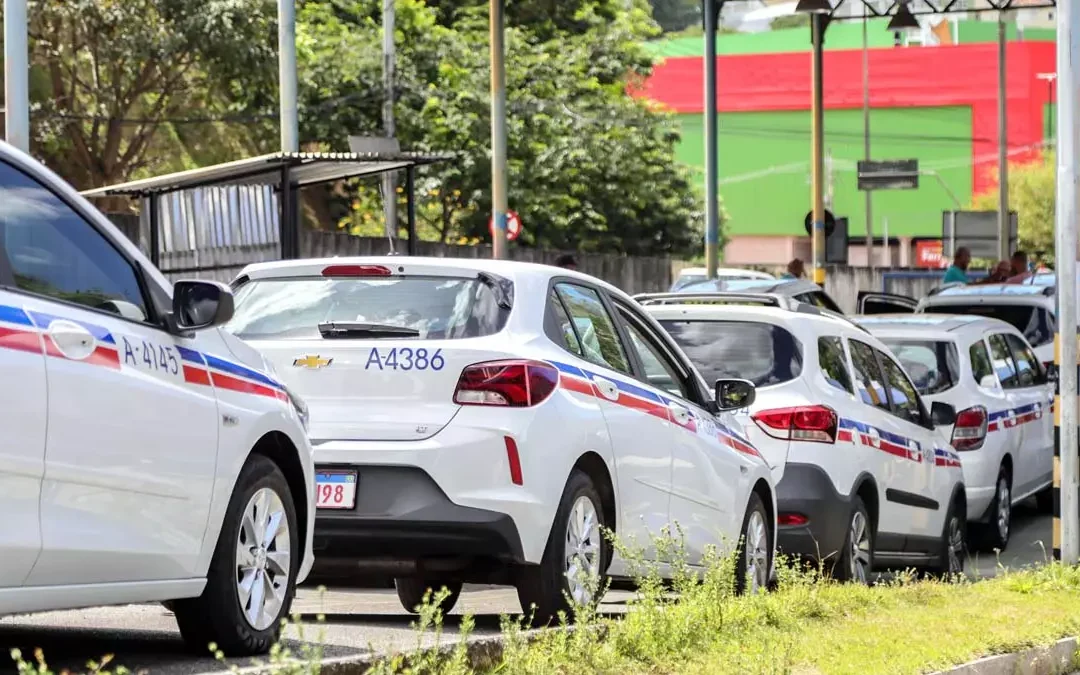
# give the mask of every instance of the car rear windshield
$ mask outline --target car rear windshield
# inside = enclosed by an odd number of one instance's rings
[[[976,315],[998,319],[1010,324],[1023,333],[1033,348],[1051,343],[1056,329],[1053,315],[1045,309],[1036,305],[1016,304],[978,304],[958,305],[928,305],[924,311],[929,313],[962,314]]]
[[[660,322],[688,356],[708,383],[725,378],[742,378],[752,381],[758,386],[775,385],[795,379],[801,374],[802,364],[801,346],[796,338],[785,329],[768,323],[747,321],[698,321],[668,320]]]
[[[927,395],[945,392],[955,386],[959,380],[959,369],[958,350],[955,344],[949,341],[914,340],[910,339],[883,339],[883,341],[895,355],[909,375],[920,394]]]
[[[308,339],[333,336],[338,337],[437,339],[454,339],[480,337],[498,333],[505,325],[510,309],[500,305],[499,297],[488,284],[477,278],[404,276],[389,278],[294,278],[255,280],[242,284],[236,292],[234,316],[225,328],[244,339]],[[338,327],[337,331],[327,331],[327,326]]]

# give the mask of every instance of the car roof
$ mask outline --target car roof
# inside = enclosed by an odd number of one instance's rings
[[[950,340],[958,337],[979,336],[989,330],[1019,333],[1011,324],[995,318],[976,315],[956,314],[879,314],[851,316],[852,320],[879,337],[914,337],[927,339]]]
[[[764,293],[774,293],[791,296],[814,291],[822,291],[821,287],[807,280],[795,279],[718,279],[692,283],[682,288],[677,292],[684,293],[715,291],[726,291]]]
[[[771,274],[754,270],[739,268],[717,268],[717,275],[723,277],[732,277],[741,275],[745,278],[768,280],[775,278]],[[692,267],[680,269],[679,276],[702,275],[707,274],[707,269],[702,267]]]
[[[1051,285],[1033,284],[993,284],[957,285],[945,287],[932,294],[922,301],[926,304],[935,304],[936,300],[946,300],[945,304],[954,299],[962,299],[977,298],[981,300],[992,299],[1000,299],[1012,302],[1016,299],[1019,303],[1029,299],[1053,297],[1055,287]]]
[[[678,294],[657,294],[664,299],[672,301],[658,304],[644,304],[643,308],[658,320],[671,320],[679,318],[690,320],[751,320],[771,322],[789,327],[807,320],[814,321],[825,321],[834,326],[838,323],[857,331],[863,330],[846,317],[803,303],[798,303],[797,308],[764,305],[731,303],[699,304],[680,304],[673,296]],[[719,297],[724,297],[724,293],[715,293]]]

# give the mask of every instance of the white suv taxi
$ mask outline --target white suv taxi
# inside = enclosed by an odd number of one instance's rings
[[[1042,510],[1048,511],[1052,505],[1053,414],[1054,385],[1020,331],[1000,320],[964,315],[905,315],[854,317],[856,321],[884,342],[894,353],[926,400],[947,402],[959,411],[950,442],[961,456],[973,542],[985,551],[1004,550],[1010,537],[1012,506],[1034,494]]]
[[[540,622],[597,599],[594,585],[605,573],[618,578],[632,572],[601,533],[605,527],[649,558],[656,559],[655,539],[672,522],[682,526],[689,563],[700,563],[708,546],[746,542],[738,563],[754,588],[768,584],[773,558],[775,511],[770,471],[728,412],[753,400],[753,387],[744,381],[723,379],[708,387],[666,333],[624,293],[593,277],[548,266],[500,261],[389,257],[370,257],[262,263],[246,267],[234,282],[237,312],[227,327],[273,361],[285,382],[309,401],[318,490],[315,544],[319,574],[391,574],[405,609],[414,611],[426,589],[446,587],[451,593],[443,609],[450,610],[464,582],[516,585],[523,610]]]
[[[59,178],[23,154],[0,141],[0,368],[5,382],[0,395],[0,615],[162,600],[172,608],[184,639],[203,652],[211,641],[230,656],[265,652],[275,642],[299,581],[306,577],[313,563],[314,481],[312,454],[302,423],[303,406],[266,368],[262,356],[217,326],[233,314],[233,297],[225,285],[199,281],[169,283],[112,224]]]
[[[954,424],[955,408],[937,401],[928,412],[918,392],[887,346],[843,316],[777,294],[705,293],[699,295],[684,293],[637,296],[707,378],[746,378],[757,386],[756,402],[738,416],[746,423],[749,439],[763,454],[777,479],[778,550],[825,564],[838,578],[867,582],[874,567],[920,567],[943,574],[963,571],[967,508],[959,460],[939,428]]]

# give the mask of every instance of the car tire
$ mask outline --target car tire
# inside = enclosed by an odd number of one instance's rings
[[[609,545],[602,531],[607,525],[600,495],[589,476],[576,469],[570,475],[559,503],[540,564],[523,568],[516,585],[519,599],[523,613],[534,625],[541,626],[558,619],[559,612],[564,612],[568,619],[574,615],[574,604],[594,606],[599,602],[599,593],[604,587],[604,573],[610,558]],[[590,589],[587,576],[580,574],[582,563],[595,575],[596,590]],[[568,568],[572,561],[576,567]],[[571,584],[571,577],[575,577],[575,583]]]
[[[951,503],[945,519],[938,556],[938,562],[927,571],[933,576],[947,580],[959,574],[963,574],[967,551],[966,528],[966,514],[958,500],[954,499]]]
[[[295,594],[296,578],[301,562],[301,538],[293,499],[284,475],[273,461],[263,455],[251,455],[242,468],[226,511],[218,541],[207,574],[207,583],[201,597],[176,601],[174,613],[182,636],[191,648],[204,652],[212,642],[227,656],[249,656],[267,653],[279,637],[283,618],[287,617]],[[268,526],[274,526],[276,534],[268,545],[256,544],[260,536],[265,542]],[[287,556],[281,555],[284,548],[288,550]]]
[[[459,582],[448,582],[411,578],[395,578],[394,583],[397,594],[404,609],[411,613],[418,614],[418,607],[424,603],[425,595],[430,588],[431,596],[429,600],[433,602],[437,593],[444,587],[450,592],[439,604],[439,609],[444,616],[450,613],[459,599],[463,584]]]
[[[761,497],[755,492],[751,492],[741,529],[739,551],[736,560],[736,568],[735,589],[738,594],[748,593],[752,595],[769,589],[772,566],[772,543],[775,539],[775,533],[771,532],[770,520]]]
[[[1012,497],[1010,476],[1003,466],[999,472],[995,486],[995,495],[988,509],[989,517],[989,522],[976,524],[974,542],[976,548],[983,552],[1004,551],[1007,547],[1011,532],[1011,517]]]
[[[851,503],[851,509],[847,523],[843,547],[832,569],[833,577],[841,581],[848,581],[864,584],[870,583],[874,557],[875,527],[870,518],[868,510],[859,496],[853,496]]]

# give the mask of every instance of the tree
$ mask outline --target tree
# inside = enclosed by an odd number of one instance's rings
[[[649,0],[652,7],[652,16],[664,33],[677,32],[702,23],[702,5],[701,0]]]
[[[1008,185],[1009,209],[1018,212],[1019,248],[1031,252],[1039,251],[1054,252],[1054,242],[1056,175],[1055,154],[1047,151],[1035,161],[1019,162],[1009,162]],[[997,210],[999,190],[996,186],[991,190],[973,199],[973,208],[980,210]],[[993,171],[993,181],[998,181],[996,167]]]

